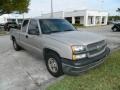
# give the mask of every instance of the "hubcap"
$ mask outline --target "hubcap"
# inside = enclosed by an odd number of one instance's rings
[[[52,71],[54,73],[56,73],[58,70],[58,65],[55,59],[53,58],[49,58],[48,62],[48,66],[51,72]]]
[[[115,29],[114,27],[114,31],[117,31],[116,27]]]

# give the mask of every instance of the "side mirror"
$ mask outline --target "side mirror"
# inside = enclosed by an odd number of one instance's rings
[[[34,29],[29,29],[28,32],[28,34],[33,35],[40,35],[38,30]]]

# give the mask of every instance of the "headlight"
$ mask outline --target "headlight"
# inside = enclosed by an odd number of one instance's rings
[[[88,55],[84,54],[81,54],[77,55],[73,55],[72,58],[74,60],[78,60],[86,57]]]
[[[74,60],[78,60],[86,57],[87,56],[85,52],[86,50],[85,46],[81,46],[83,45],[79,46],[72,46],[72,59]]]
[[[85,47],[86,46],[72,46],[72,50],[73,54],[78,54],[84,52],[86,50]]]

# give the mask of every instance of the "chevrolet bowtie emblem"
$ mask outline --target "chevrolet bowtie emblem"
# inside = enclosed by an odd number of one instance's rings
[[[99,47],[101,46],[97,46],[97,49],[101,48]]]
[[[102,49],[101,48],[100,46],[97,46],[97,49],[98,51]]]

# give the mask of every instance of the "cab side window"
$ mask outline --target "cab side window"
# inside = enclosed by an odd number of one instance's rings
[[[28,26],[29,20],[24,20],[22,27],[22,32],[26,32]]]
[[[30,20],[30,23],[28,29],[28,34],[35,35],[39,35],[39,30],[37,20],[32,20],[34,19]]]

